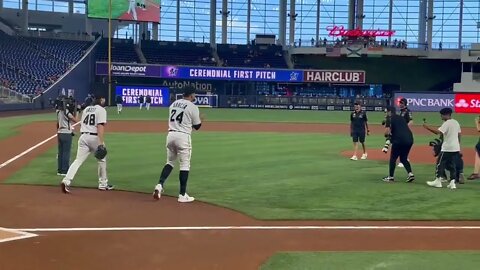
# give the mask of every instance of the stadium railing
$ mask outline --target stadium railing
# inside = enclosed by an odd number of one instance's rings
[[[15,101],[21,103],[30,103],[32,102],[32,98],[30,96],[22,94],[7,88],[2,86],[0,86],[0,97],[4,98],[8,98],[10,100]]]

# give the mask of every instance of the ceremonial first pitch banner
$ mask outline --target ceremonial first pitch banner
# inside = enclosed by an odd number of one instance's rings
[[[139,97],[142,96],[146,97],[148,95],[152,98],[151,106],[155,106],[159,107],[164,105],[165,107],[170,105],[170,93],[168,88],[164,87],[155,87],[133,86],[116,86],[116,95],[122,97],[124,106],[135,106],[139,105]]]
[[[357,84],[365,82],[365,71],[310,70],[261,69],[239,68],[203,67],[169,66],[140,64],[118,63],[113,63],[111,67],[112,76],[143,77],[150,77],[172,79],[203,80],[242,81],[286,82],[309,82],[330,83]],[[108,75],[108,64],[103,62],[96,62],[96,75]]]

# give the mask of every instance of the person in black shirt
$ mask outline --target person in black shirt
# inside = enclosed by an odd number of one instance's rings
[[[353,140],[354,148],[354,153],[350,160],[358,160],[357,156],[358,146],[358,142],[362,143],[363,153],[361,159],[367,159],[367,155],[365,143],[365,138],[368,133],[369,135],[368,121],[366,112],[362,111],[361,107],[358,103],[354,103],[354,110],[351,114],[350,118],[351,122],[351,136]]]
[[[121,95],[117,95],[116,97],[117,113],[120,114],[121,114],[123,107],[123,99]]]
[[[408,103],[407,99],[406,98],[402,98],[399,102],[400,112],[400,116],[405,119],[406,123],[407,121],[408,126],[411,126],[413,123],[413,116],[411,110],[407,107]],[[404,167],[403,163],[399,162],[398,167]]]
[[[142,109],[142,108],[145,102],[145,97],[142,95],[140,95],[138,99],[139,104],[140,108],[141,111]]]
[[[396,114],[396,110],[395,107],[388,107],[387,110],[386,133],[385,135],[390,137],[390,140],[392,144],[389,166],[389,176],[383,178],[383,181],[388,182],[394,182],[394,175],[396,164],[397,159],[400,158],[400,160],[403,164],[408,174],[407,182],[411,182],[415,180],[414,174],[412,172],[411,165],[408,160],[408,156],[413,145],[414,141],[413,135],[407,123],[402,116]]]
[[[146,107],[147,110],[151,109],[150,108],[150,104],[151,106],[152,99],[150,95],[147,95],[145,99]]]

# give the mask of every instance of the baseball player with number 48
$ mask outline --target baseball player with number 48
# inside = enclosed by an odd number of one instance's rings
[[[97,97],[92,105],[85,108],[82,114],[80,131],[81,135],[79,138],[76,159],[69,168],[67,173],[61,184],[62,191],[65,193],[70,193],[70,186],[79,168],[91,153],[93,153],[98,162],[98,176],[99,178],[98,189],[105,191],[114,189],[114,187],[108,184],[106,159],[107,151],[104,142],[104,127],[107,122],[107,114],[104,107],[105,103],[105,99],[101,97]]]

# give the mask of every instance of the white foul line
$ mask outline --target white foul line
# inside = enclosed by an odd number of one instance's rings
[[[111,231],[176,231],[213,230],[480,230],[480,226],[194,226],[190,227],[100,227],[96,228],[92,227],[88,228],[21,228],[14,230],[29,232],[88,232]]]
[[[18,159],[22,157],[35,149],[43,145],[54,138],[57,137],[57,134],[54,135],[42,141],[31,147],[19,154],[1,164],[0,165],[0,169],[8,165]],[[79,122],[73,125],[71,126],[75,126],[79,124]]]
[[[4,239],[0,239],[0,243],[12,241],[18,240],[35,237],[38,235],[26,232],[13,229],[1,228],[0,226],[0,231],[4,231],[9,232],[15,234],[20,234],[20,236],[9,237]]]

